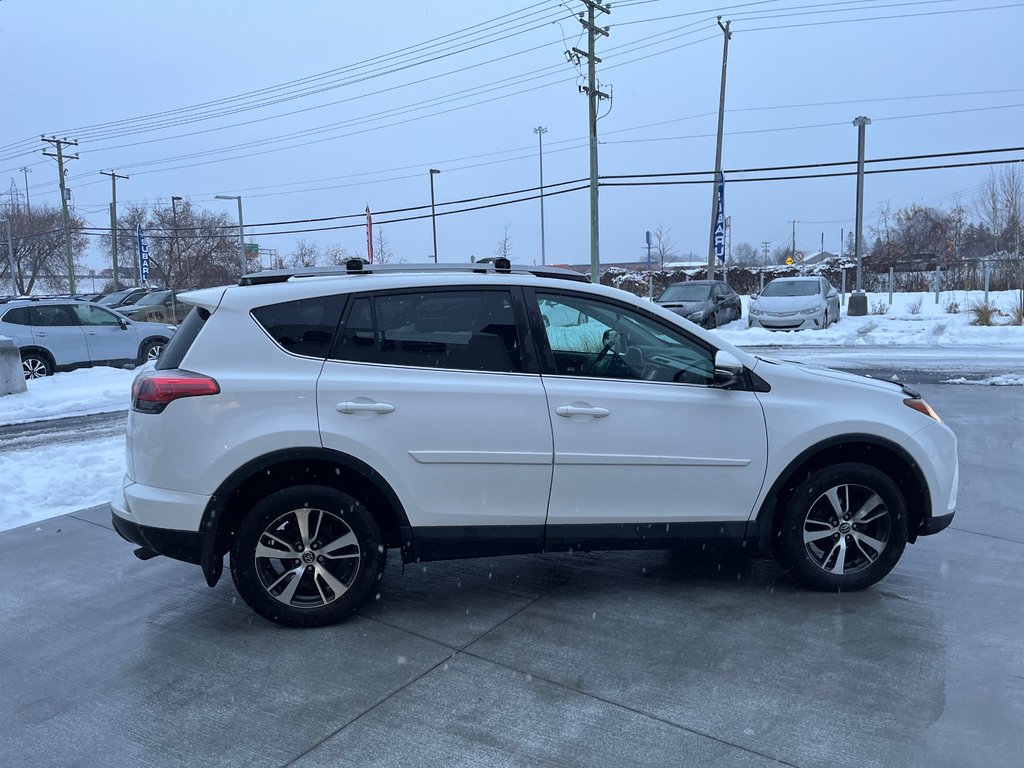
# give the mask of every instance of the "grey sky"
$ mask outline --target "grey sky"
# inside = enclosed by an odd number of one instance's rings
[[[435,180],[439,203],[537,186],[537,125],[545,125],[545,180],[548,184],[587,176],[586,99],[577,92],[577,72],[562,52],[580,41],[579,2],[302,2],[32,2],[0,2],[0,31],[5,47],[4,114],[0,149],[0,188],[22,183],[21,165],[30,165],[31,200],[58,204],[55,166],[39,156],[41,132],[80,139],[80,159],[68,165],[76,208],[93,226],[106,226],[110,186],[97,171],[114,167],[132,178],[119,184],[119,202],[187,197],[193,204],[234,214],[234,203],[214,200],[213,194],[243,194],[246,224],[321,217],[429,204],[428,168],[443,170]],[[712,167],[722,48],[715,15],[733,20],[724,155],[726,169],[855,159],[855,115],[868,115],[868,158],[1021,145],[1024,3],[993,0],[818,2],[810,0],[722,3],[681,0],[622,0],[601,21],[612,33],[598,42],[600,82],[615,98],[599,125],[601,174],[705,170]],[[852,228],[855,181],[844,179],[727,184],[726,205],[733,222],[733,243],[787,242],[796,218],[799,248],[838,247],[840,227]],[[701,186],[601,189],[601,260],[618,261],[642,256],[645,230],[666,226],[683,251],[706,252],[711,189]],[[376,59],[359,77],[395,67],[400,71],[254,110],[118,138],[86,127],[216,100]],[[532,202],[437,218],[441,261],[492,255],[508,224],[515,260],[539,262],[539,207]],[[959,190],[967,203],[990,171],[970,169],[871,176],[866,187],[867,224],[881,201],[949,206]],[[548,262],[582,262],[589,260],[588,195],[583,190],[546,201]],[[384,226],[396,256],[419,261],[431,254],[430,219]],[[253,227],[250,239],[288,253],[298,237],[363,252],[366,238],[362,229],[294,235],[262,235]],[[406,54],[381,57],[474,26],[457,43],[475,48],[411,67]],[[194,154],[251,142],[253,146],[203,158]],[[321,132],[270,144],[270,138],[331,126]],[[424,59],[452,52],[450,41],[424,52]],[[105,258],[97,246],[89,262],[101,267]],[[471,97],[453,101],[450,95],[476,88]],[[383,118],[338,127],[382,112]]]

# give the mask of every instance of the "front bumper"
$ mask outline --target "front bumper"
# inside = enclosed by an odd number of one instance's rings
[[[788,330],[819,329],[823,327],[824,315],[803,315],[777,316],[761,315],[757,316],[750,314],[749,319],[749,327],[759,327],[771,330]]]

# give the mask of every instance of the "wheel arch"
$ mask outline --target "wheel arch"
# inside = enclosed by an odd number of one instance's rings
[[[157,334],[152,334],[145,337],[141,340],[138,348],[137,357],[144,362],[143,357],[143,352],[147,346],[152,342],[159,342],[166,346],[170,341],[169,337],[164,336]]]
[[[355,457],[325,448],[297,448],[272,452],[248,462],[233,472],[217,489],[206,506],[200,525],[202,540],[201,564],[207,583],[213,587],[220,577],[223,567],[223,555],[228,552],[239,524],[256,500],[289,486],[315,484],[336,488],[354,496],[365,504],[378,524],[386,547],[402,547],[403,559],[407,560],[412,550],[411,529],[404,507],[389,483],[370,466]]]
[[[923,472],[910,454],[896,443],[874,435],[864,434],[849,434],[829,438],[806,449],[790,462],[771,487],[748,530],[748,539],[755,539],[765,553],[774,553],[783,513],[793,491],[808,477],[819,469],[844,462],[854,462],[869,465],[883,472],[891,478],[903,495],[908,514],[908,542],[913,543],[924,524],[931,516],[931,499]]]
[[[22,360],[28,355],[35,354],[43,357],[48,363],[52,372],[56,371],[56,365],[54,357],[46,348],[35,344],[31,344],[19,347],[19,354]]]

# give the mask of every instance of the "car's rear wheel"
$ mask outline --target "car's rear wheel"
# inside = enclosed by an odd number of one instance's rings
[[[165,343],[163,340],[155,339],[147,342],[143,345],[140,351],[140,360],[142,363],[157,360],[164,349]]]
[[[53,374],[53,366],[49,359],[44,354],[33,352],[22,353],[22,364],[24,375],[26,380],[42,378]]]
[[[231,550],[231,571],[237,590],[250,607],[265,618],[282,625],[294,627],[321,626],[336,623],[351,614],[373,594],[382,575],[385,559],[382,537],[372,514],[359,500],[339,490],[323,486],[305,485],[283,489],[261,500],[241,522]]]
[[[902,495],[891,478],[877,468],[857,463],[844,463],[822,469],[812,474],[796,488],[785,509],[780,534],[780,560],[803,585],[814,589],[834,591],[863,589],[877,582],[889,573],[897,563],[907,543],[908,533],[906,505]]]

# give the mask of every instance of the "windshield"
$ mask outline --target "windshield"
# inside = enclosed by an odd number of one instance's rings
[[[780,297],[813,296],[819,293],[819,284],[817,281],[805,280],[776,280],[768,284],[763,291],[762,296],[769,297],[775,296]]]
[[[135,305],[138,306],[153,305],[160,304],[169,297],[170,293],[169,291],[163,291],[159,292],[151,293],[138,300]]]
[[[119,303],[127,296],[132,293],[135,289],[128,289],[126,290],[118,291],[107,295],[98,300],[98,303],[108,306],[113,306]]]
[[[668,287],[658,300],[659,302],[674,301],[702,301],[707,300],[710,296],[711,287],[709,284],[691,283],[681,283]]]

